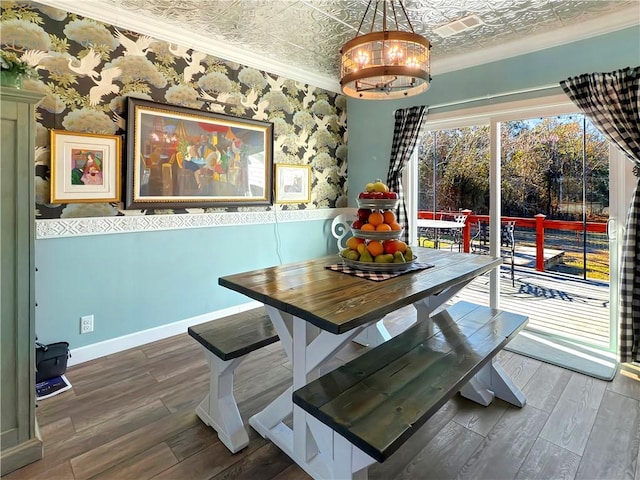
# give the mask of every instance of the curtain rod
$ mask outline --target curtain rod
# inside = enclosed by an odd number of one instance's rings
[[[557,88],[561,88],[559,83],[556,84],[548,85],[526,89],[516,90],[509,92],[502,93],[467,99],[452,102],[429,106],[428,107],[430,114],[432,110],[453,106],[466,104],[484,100],[492,100],[498,98],[506,97],[514,95],[524,94],[553,89]]]

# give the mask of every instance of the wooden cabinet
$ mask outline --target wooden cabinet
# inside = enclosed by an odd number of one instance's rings
[[[35,382],[34,269],[34,173],[35,103],[40,100],[41,95],[14,89],[2,88],[0,92],[1,141],[0,146],[0,350],[0,430],[0,476],[42,458],[43,450],[35,418]]]

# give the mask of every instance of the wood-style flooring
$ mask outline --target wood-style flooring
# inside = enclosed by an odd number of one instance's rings
[[[216,433],[197,418],[193,410],[208,391],[208,371],[200,346],[186,333],[69,368],[66,374],[74,389],[38,403],[37,417],[45,449],[45,458],[6,476],[6,480],[29,479],[63,480],[70,479],[248,479],[305,479],[310,478],[276,447],[249,427],[250,445],[234,456],[219,442]],[[638,460],[640,441],[640,370],[628,365],[609,383],[508,352],[498,355],[503,366],[527,397],[527,404],[522,410],[497,399],[487,408],[456,395],[385,463],[369,468],[370,479],[595,479],[599,480],[640,479]],[[279,342],[254,353],[237,369],[235,391],[243,419],[250,417],[290,384],[291,369]],[[403,308],[387,327],[393,332],[405,328],[411,311]],[[336,361],[344,361],[363,350],[354,344],[341,351]]]

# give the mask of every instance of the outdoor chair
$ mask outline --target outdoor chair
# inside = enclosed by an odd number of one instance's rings
[[[472,225],[471,238],[471,249],[472,253],[483,254],[488,253],[488,224],[479,220]]]
[[[479,254],[489,254],[489,224],[479,220],[472,225],[471,238],[471,252]],[[515,221],[508,221],[502,223],[500,235],[500,247],[507,247],[510,256],[511,264],[511,274],[512,286],[515,286]]]
[[[450,230],[451,242],[450,249],[453,251],[454,246],[457,245],[459,253],[462,249],[463,239],[463,228],[456,228]],[[467,219],[467,215],[458,214],[460,215],[454,215],[453,219],[457,223],[464,225]]]
[[[424,247],[426,242],[429,240],[431,240],[430,235],[429,229],[422,227],[417,226],[417,229],[418,245]]]
[[[507,221],[502,224],[501,231],[501,247],[503,246],[508,248],[510,252],[511,262],[511,274],[512,286],[515,286],[514,271],[515,249],[515,221]]]

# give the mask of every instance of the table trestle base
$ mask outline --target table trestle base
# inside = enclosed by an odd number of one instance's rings
[[[383,320],[379,320],[372,325],[364,329],[364,331],[355,338],[353,341],[363,346],[374,347],[379,345],[390,339],[391,335],[384,324]]]

